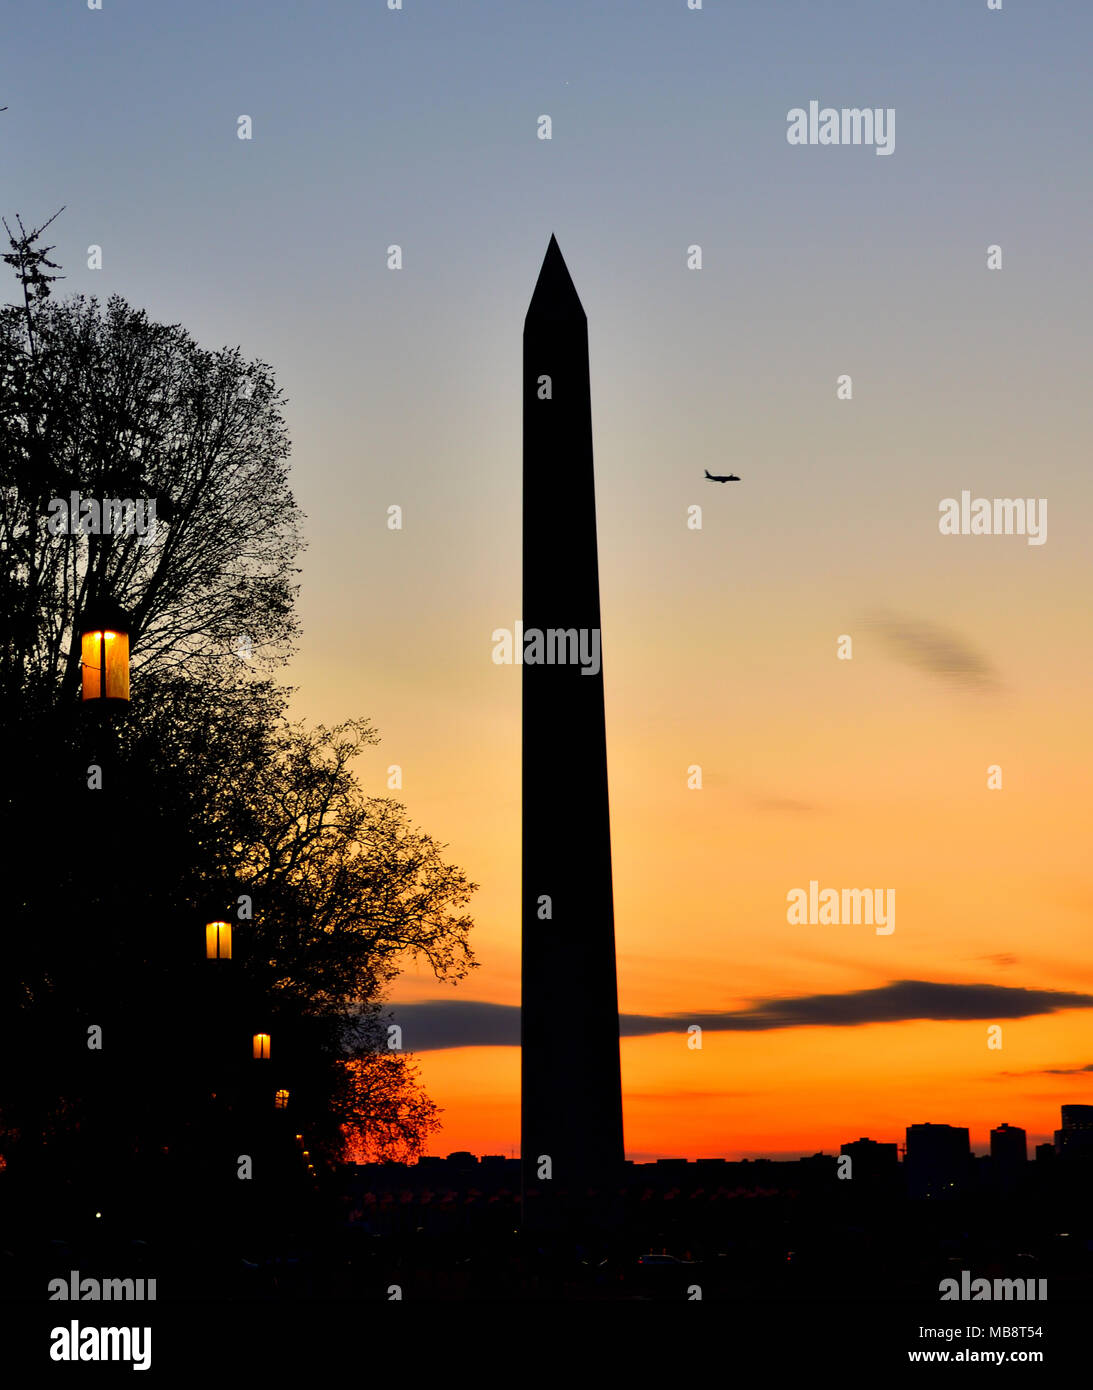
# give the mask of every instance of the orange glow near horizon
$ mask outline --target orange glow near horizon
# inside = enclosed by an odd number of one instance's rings
[[[927,1121],[968,1127],[974,1150],[988,1152],[990,1130],[1005,1122],[1027,1130],[1030,1158],[1037,1143],[1051,1142],[1063,1104],[1088,1100],[1090,1086],[1081,1076],[1046,1076],[1021,1063],[1045,1056],[1060,1061],[1070,1055],[1078,1025],[1076,1013],[1003,1024],[1006,1046],[1001,1054],[986,1051],[986,1024],[916,1022],[848,1028],[807,1028],[747,1033],[705,1032],[701,1052],[688,1049],[686,1033],[622,1039],[626,1156],[642,1161],[662,1157],[751,1157],[837,1151],[843,1143],[862,1137],[902,1144],[906,1126]],[[427,1151],[519,1154],[519,1050],[513,1047],[430,1050],[415,1056],[427,1093],[441,1107],[443,1127]],[[998,1060],[1008,1049],[1013,1070]],[[980,1063],[969,1078],[969,1060]]]
[[[829,1152],[860,1136],[902,1144],[907,1125],[929,1121],[967,1126],[976,1150],[987,1151],[990,1130],[1004,1121],[1027,1130],[1030,1153],[1060,1126],[1059,1106],[1093,1100],[1093,1013],[1071,1004],[1021,1018],[913,1019],[865,1024],[704,1032],[701,1051],[687,1048],[687,1015],[746,1010],[764,1001],[874,991],[900,981],[1093,995],[1088,929],[1093,900],[1077,844],[1085,791],[1069,750],[1082,719],[1077,691],[1056,701],[1051,722],[1038,721],[1022,700],[958,702],[945,721],[943,697],[928,688],[893,745],[875,696],[894,679],[878,670],[847,711],[813,685],[811,717],[828,728],[824,740],[791,739],[775,707],[748,717],[753,742],[737,746],[732,735],[703,725],[701,761],[669,726],[655,745],[643,737],[631,683],[608,704],[620,1013],[671,1016],[674,1032],[622,1039],[625,1138],[630,1158],[744,1156]],[[475,842],[456,840],[448,852],[480,880],[473,943],[482,966],[453,990],[411,964],[392,992],[392,1004],[449,999],[519,1004],[518,785],[506,793],[486,776],[482,788],[462,787],[479,826]],[[519,1049],[468,1047],[417,1053],[423,1084],[444,1113],[428,1151],[519,1152]],[[810,882],[895,888],[895,931],[881,937],[868,925],[793,925],[787,921],[787,892]],[[450,824],[454,807],[431,786],[460,772],[441,751],[419,794]],[[703,763],[704,789],[687,791],[686,767]],[[1004,763],[1003,791],[987,789],[987,768]]]
[[[818,343],[786,357],[785,322],[757,301],[727,373],[705,374],[660,331],[635,322],[626,292],[579,263],[562,244],[589,315],[619,1011],[673,1020],[674,1032],[622,1039],[625,1138],[631,1157],[830,1152],[860,1136],[901,1143],[910,1123],[966,1124],[979,1151],[1003,1121],[1043,1143],[1060,1126],[1059,1105],[1093,1100],[1093,1012],[1078,999],[1054,1008],[1050,991],[1093,997],[1093,888],[1088,863],[1088,692],[1093,683],[1088,627],[1089,478],[1072,356],[1056,359],[1042,402],[999,387],[962,358],[940,377],[934,338],[916,324],[912,298],[894,337],[884,337],[894,299],[870,331],[896,358],[872,357],[868,390],[841,405],[815,371]],[[352,486],[378,519],[362,545],[357,512],[330,513],[326,426],[300,442],[314,542],[304,577],[295,713],[327,721],[367,712],[383,741],[357,764],[367,794],[385,796],[387,766],[399,764],[407,812],[475,882],[473,948],[481,966],[453,988],[410,959],[390,1001],[520,1003],[520,668],[493,664],[491,633],[521,614],[519,322],[527,301],[513,306],[487,348],[507,387],[482,377],[482,357],[450,369],[454,406],[421,432],[446,459],[414,493],[414,524],[385,533],[381,507],[400,499],[405,477],[392,462]],[[518,1049],[468,1046],[415,1054],[427,1093],[444,1113],[428,1150],[508,1153],[519,1148],[519,1053]],[[991,1008],[1020,1012],[1022,990],[1038,992],[1027,1017],[926,1018],[705,1032],[701,1051],[686,1048],[687,1018],[832,996],[837,1001],[907,981],[951,986]],[[1049,540],[939,534],[938,502],[966,487],[983,496],[1050,496]],[[824,887],[894,890],[896,930],[788,922],[786,894],[815,880]],[[728,448],[749,466],[710,466],[744,476],[728,490],[702,481],[703,463]],[[382,594],[361,623],[345,623],[346,593]],[[723,361],[726,315],[713,313],[705,363]],[[749,368],[753,332],[772,334],[759,376]],[[724,393],[732,397],[732,446],[724,445]],[[489,413],[489,429],[464,428],[474,408]],[[1029,370],[1025,344],[1014,340],[1015,372]],[[563,977],[558,1026],[580,1030],[582,1020],[565,1016]],[[343,452],[357,470],[358,440],[350,431]],[[703,528],[688,529],[688,508],[699,503]],[[582,795],[582,768],[572,767],[573,797]]]

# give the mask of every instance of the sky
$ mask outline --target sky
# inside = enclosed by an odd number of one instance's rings
[[[1088,327],[1091,317],[1088,75],[1093,13],[1081,0],[782,3],[432,3],[104,0],[101,8],[4,0],[0,82],[0,205],[36,224],[52,214],[63,291],[122,296],[214,348],[228,343],[270,363],[287,396],[295,494],[307,517],[299,609],[304,635],[288,672],[297,714],[324,723],[367,714],[383,738],[357,765],[367,791],[385,795],[388,765],[402,767],[401,800],[475,882],[477,970],[455,989],[410,963],[391,998],[444,1126],[431,1151],[514,1152],[519,1141],[519,1056],[507,1039],[519,998],[519,669],[493,664],[491,633],[520,617],[521,326],[549,236],[555,232],[589,318],[626,1140],[631,1159],[830,1152],[859,1135],[893,1142],[911,1122],[966,1124],[979,1151],[1003,1120],[1049,1139],[1063,1103],[1093,1101],[1093,885],[1089,865],[1090,520]],[[895,111],[893,149],[789,144],[788,112],[810,103]],[[940,534],[938,505],[966,489],[975,497],[1046,498],[1047,537]],[[892,889],[896,929],[787,921],[787,895],[809,885]],[[705,483],[704,468],[742,482]]]

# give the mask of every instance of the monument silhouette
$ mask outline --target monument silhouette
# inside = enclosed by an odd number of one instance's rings
[[[558,245],[552,234],[525,320],[523,343],[523,492],[522,879],[521,1147],[524,1221],[554,1224],[566,1204],[586,1203],[590,1188],[608,1194],[624,1159],[610,834],[587,325],[586,316]],[[595,647],[596,661],[573,658]]]

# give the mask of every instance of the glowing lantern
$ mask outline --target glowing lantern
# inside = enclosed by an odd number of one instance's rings
[[[268,1060],[270,1056],[270,1035],[267,1033],[256,1033],[253,1037],[253,1058],[257,1060]]]
[[[120,606],[107,602],[88,604],[79,626],[81,646],[82,701],[98,703],[101,707],[124,706],[129,703],[129,654],[130,618]]]
[[[278,1089],[275,1093],[275,1108],[283,1109],[287,1107],[289,1098],[289,1091],[286,1089]]]
[[[206,923],[206,953],[208,959],[231,959],[232,954],[231,935],[231,923],[221,920],[216,920]]]

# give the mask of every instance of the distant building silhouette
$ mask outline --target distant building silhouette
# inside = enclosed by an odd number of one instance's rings
[[[540,640],[543,651],[521,646],[522,676],[522,888],[521,1147],[525,1221],[551,1223],[561,1211],[552,1198],[568,1191],[567,1201],[614,1186],[624,1159],[615,947],[587,320],[556,240],[552,234],[526,317],[523,342],[523,594],[521,643]]]
[[[836,1156],[819,1152],[809,1156],[802,1156],[798,1161],[798,1167],[806,1177],[826,1181],[834,1180],[836,1174],[838,1161]]]
[[[950,1198],[960,1195],[968,1185],[971,1175],[971,1154],[968,1128],[927,1123],[908,1126],[906,1132],[907,1194],[913,1198]]]
[[[899,1167],[898,1145],[894,1143],[883,1143],[863,1137],[841,1145],[840,1153],[850,1157],[852,1162],[852,1180],[869,1182],[881,1179],[893,1179],[898,1175]]]
[[[1004,1123],[990,1131],[990,1155],[995,1163],[1009,1166],[1027,1163],[1027,1135],[1024,1129]]]
[[[1093,1105],[1070,1104],[1061,1106],[1062,1128],[1054,1133],[1056,1153],[1063,1157],[1093,1157]]]
[[[1004,1194],[1012,1194],[1017,1190],[1027,1169],[1027,1135],[1024,1129],[1004,1123],[990,1131],[990,1153],[991,1179],[995,1189]]]

